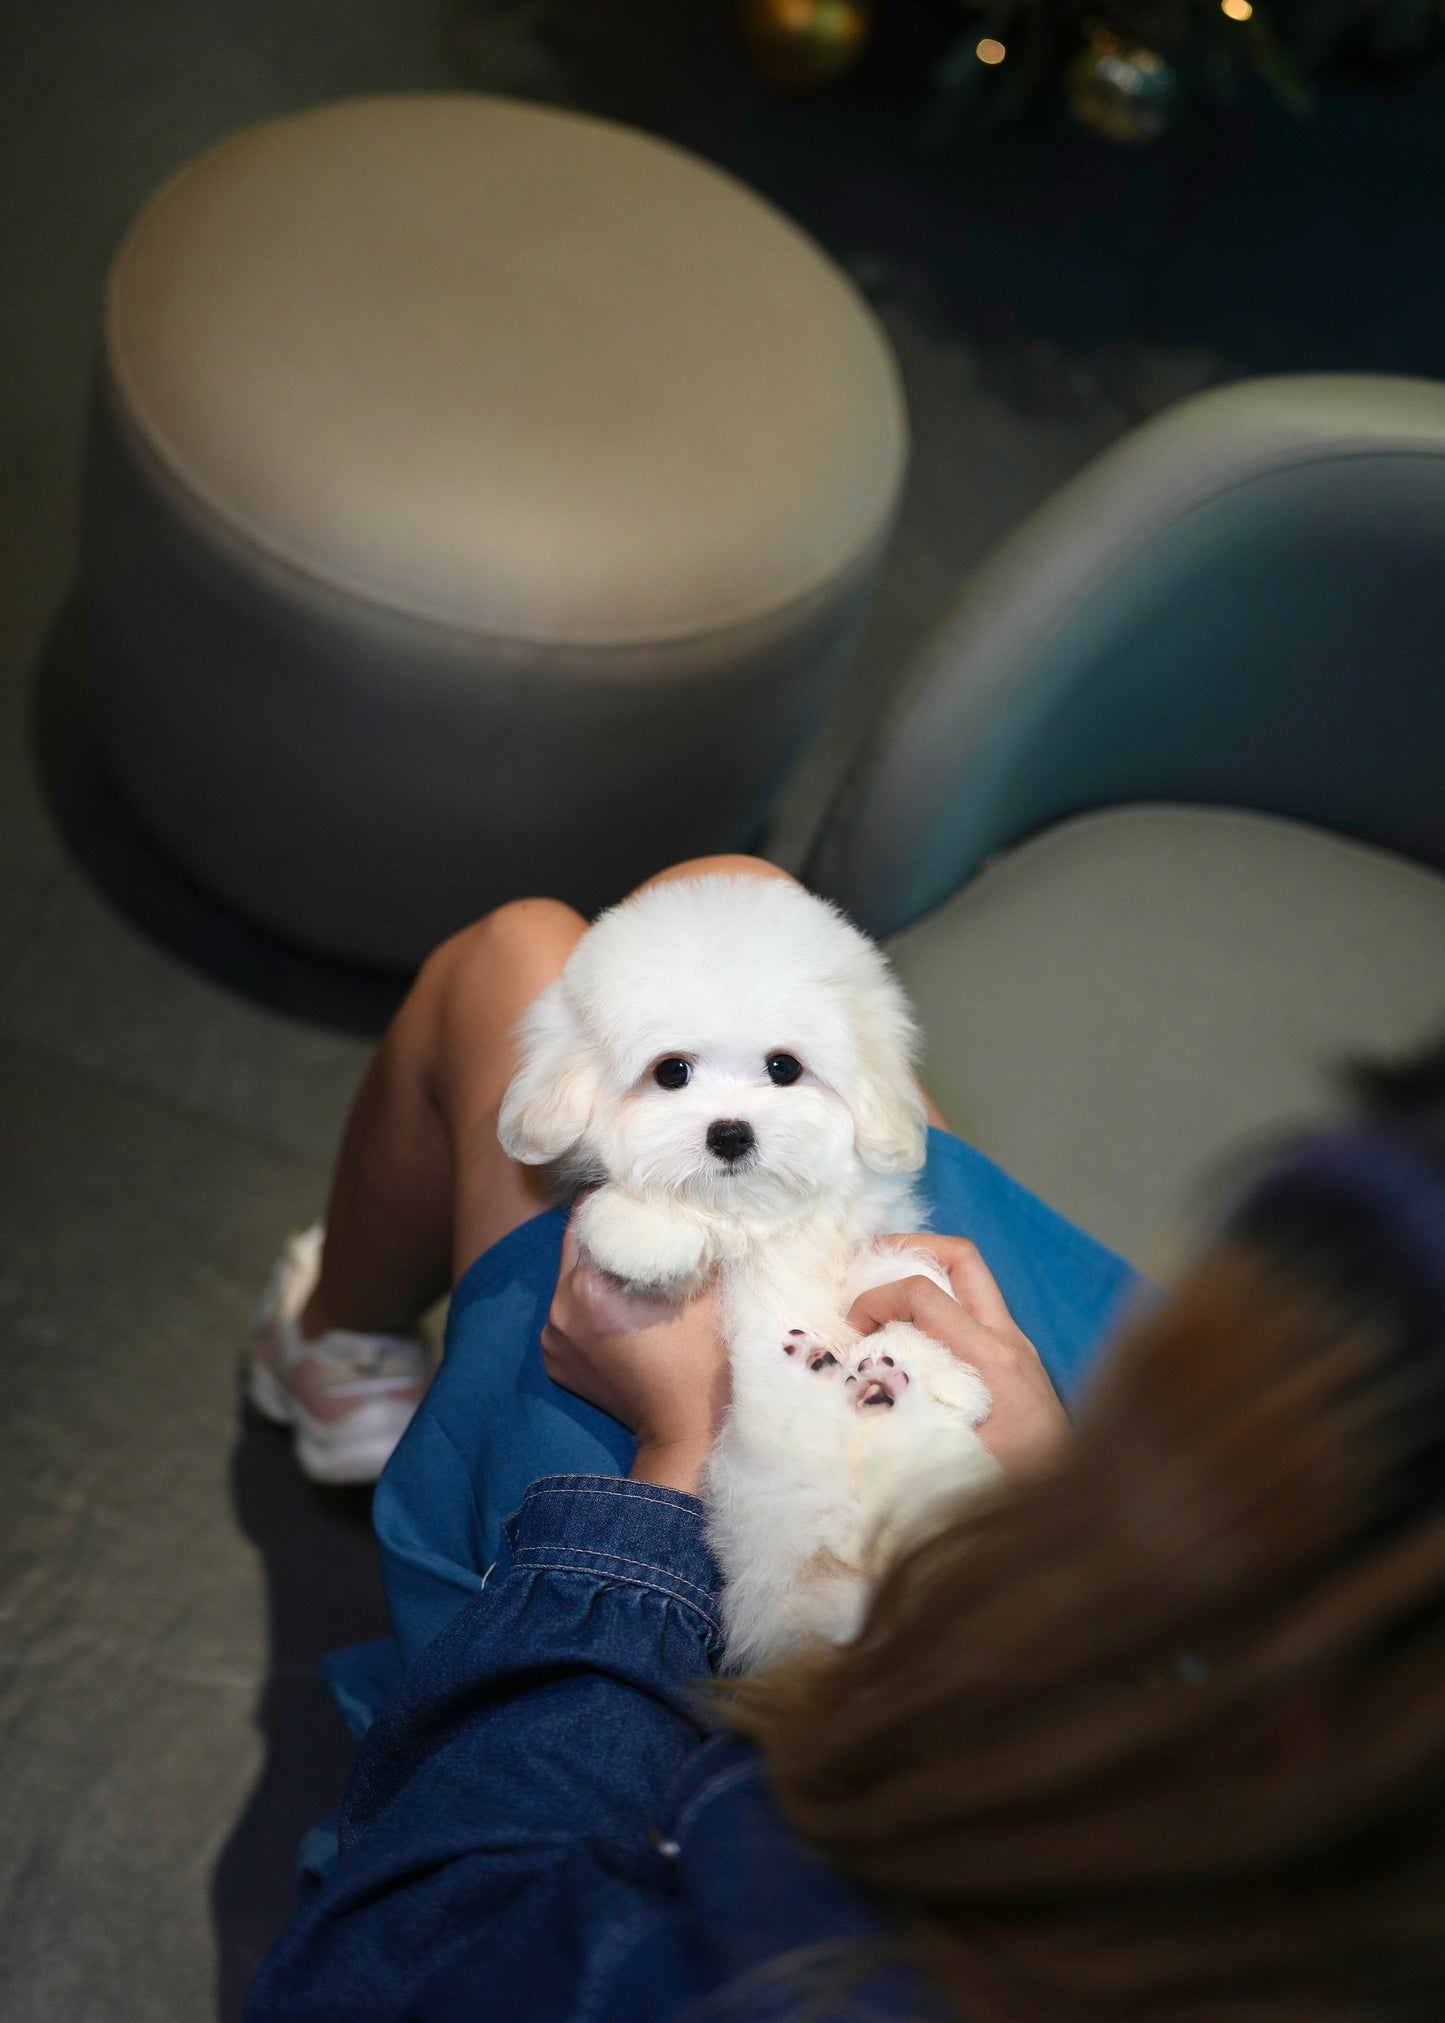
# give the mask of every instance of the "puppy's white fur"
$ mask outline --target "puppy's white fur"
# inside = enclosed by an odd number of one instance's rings
[[[894,1324],[860,1341],[844,1318],[861,1290],[921,1271],[949,1289],[935,1260],[878,1245],[880,1235],[920,1224],[913,1179],[925,1160],[925,1113],[912,1070],[916,1031],[904,996],[880,951],[828,904],[784,880],[717,876],[657,884],[599,918],[520,1025],[521,1064],[503,1100],[499,1135],[510,1155],[598,1185],[578,1208],[579,1239],[594,1261],[622,1280],[682,1297],[718,1270],[734,1397],[705,1485],[710,1536],[723,1576],[727,1658],[736,1667],[764,1662],[814,1635],[841,1641],[856,1629],[869,1585],[890,1549],[960,1492],[998,1472],[974,1430],[992,1403],[980,1376],[909,1326]],[[755,1136],[752,1153],[731,1163],[707,1149],[714,1120],[744,1122]],[[664,1089],[652,1076],[659,1059],[687,1061],[687,1085]],[[776,1086],[766,1063],[781,1053],[803,1064],[797,1081]]]

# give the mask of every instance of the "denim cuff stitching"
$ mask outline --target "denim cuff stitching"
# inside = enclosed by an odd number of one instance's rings
[[[639,1560],[629,1555],[615,1553],[603,1548],[572,1547],[555,1544],[543,1546],[523,1547],[516,1556],[518,1566],[530,1566],[538,1563],[532,1555],[543,1552],[567,1555],[581,1563],[576,1570],[594,1570],[609,1573],[614,1567],[633,1568],[660,1575],[666,1581],[688,1589],[708,1606],[714,1606],[716,1598],[712,1590],[688,1579],[670,1568]],[[600,1561],[610,1562],[606,1567],[595,1565]]]
[[[662,1485],[632,1482],[626,1478],[580,1473],[556,1474],[538,1478],[529,1486],[524,1501],[553,1492],[574,1494],[607,1495],[633,1501],[664,1505],[688,1515],[701,1514],[703,1507],[700,1499],[683,1492],[671,1490]]]
[[[603,1553],[585,1553],[576,1548],[573,1560],[555,1559],[544,1556],[547,1548],[534,1548],[517,1555],[514,1564],[519,1571],[539,1572],[594,1573],[660,1596],[696,1613],[714,1633],[720,1628],[720,1621],[713,1598],[708,1592],[664,1569],[648,1569],[646,1564]],[[646,1570],[661,1575],[661,1580],[641,1577]],[[561,1553],[572,1549],[552,1548]],[[604,1560],[612,1563],[605,1565],[595,1563]]]

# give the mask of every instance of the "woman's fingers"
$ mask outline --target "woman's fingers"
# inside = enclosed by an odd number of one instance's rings
[[[957,1328],[969,1318],[961,1306],[933,1281],[920,1274],[882,1284],[863,1292],[854,1303],[847,1317],[848,1325],[861,1334],[867,1334],[890,1322],[906,1321],[949,1346],[945,1331]]]
[[[997,1283],[976,1245],[966,1239],[952,1239],[949,1244],[947,1256],[940,1259],[947,1269],[956,1297],[985,1326],[1013,1325],[1012,1316]]]
[[[997,1283],[977,1247],[970,1239],[927,1232],[921,1232],[895,1241],[922,1249],[935,1257],[947,1272],[956,1298],[983,1326],[994,1328],[1014,1325],[1013,1319]]]

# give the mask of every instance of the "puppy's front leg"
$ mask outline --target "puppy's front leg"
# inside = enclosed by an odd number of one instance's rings
[[[636,1198],[609,1184],[586,1196],[576,1211],[576,1231],[584,1251],[604,1270],[631,1284],[667,1291],[681,1297],[700,1287],[712,1263],[711,1247],[702,1224],[667,1202]]]

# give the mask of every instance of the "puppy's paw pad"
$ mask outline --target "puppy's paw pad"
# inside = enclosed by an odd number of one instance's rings
[[[799,1366],[815,1374],[829,1375],[841,1369],[841,1360],[831,1345],[821,1338],[801,1329],[790,1329],[782,1342],[783,1352]]]
[[[910,1381],[908,1372],[900,1367],[892,1355],[884,1354],[863,1357],[846,1379],[851,1402],[857,1410],[889,1409],[896,1404],[908,1388]]]

